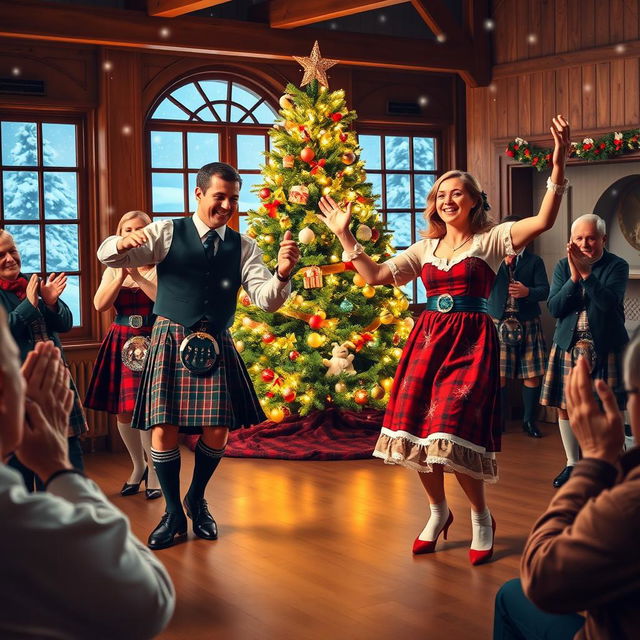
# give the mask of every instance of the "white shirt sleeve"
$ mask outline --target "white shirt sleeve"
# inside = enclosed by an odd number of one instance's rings
[[[140,267],[161,262],[168,254],[173,238],[173,220],[160,220],[147,225],[144,230],[148,237],[148,242],[141,246],[121,253],[117,252],[117,244],[120,236],[111,236],[104,240],[98,249],[97,254],[98,258],[102,263],[112,267]]]
[[[426,240],[420,240],[409,247],[405,250],[389,259],[385,263],[390,269],[396,287],[400,287],[405,284],[419,277],[422,270],[424,256],[426,244]]]
[[[175,592],[170,578],[162,563],[132,534],[128,518],[110,502],[93,482],[78,474],[66,473],[55,478],[49,485],[46,493],[27,494],[18,474],[0,464],[0,508],[4,517],[0,531],[0,545],[9,552],[3,555],[3,579],[0,583],[1,610],[0,637],[49,635],[54,629],[56,638],[120,638],[145,639],[155,637],[169,623],[175,606]]]
[[[479,247],[475,255],[482,258],[496,274],[506,255],[515,255],[511,237],[511,228],[515,222],[506,222],[493,227],[486,232],[480,235]]]
[[[263,253],[254,239],[241,234],[241,281],[244,289],[253,303],[266,311],[273,312],[282,306],[290,294],[291,290],[291,282],[284,283],[268,270],[263,261]]]

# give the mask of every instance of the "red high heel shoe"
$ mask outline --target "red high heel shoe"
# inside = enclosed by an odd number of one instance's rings
[[[490,549],[486,550],[475,550],[472,548],[469,549],[469,559],[472,565],[476,566],[482,564],[486,562],[492,557],[494,548],[495,536],[496,524],[495,519],[491,515],[492,525],[492,544]]]
[[[438,533],[433,541],[424,541],[416,538],[413,544],[412,551],[414,555],[417,555],[431,553],[435,551],[435,547],[440,533],[444,533],[444,539],[447,540],[448,530],[454,519],[452,511],[449,509],[449,515],[442,529]]]

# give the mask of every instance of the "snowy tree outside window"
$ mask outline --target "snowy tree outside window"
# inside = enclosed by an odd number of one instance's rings
[[[46,122],[40,120],[14,121],[0,119],[1,170],[0,174],[1,190],[0,225],[12,234],[22,258],[23,273],[38,273],[42,276],[63,271],[69,276],[62,298],[71,309],[75,326],[82,325],[80,283],[80,233],[78,184],[79,178],[77,151],[77,125],[72,123]]]

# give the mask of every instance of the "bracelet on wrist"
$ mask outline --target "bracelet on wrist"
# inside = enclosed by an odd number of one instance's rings
[[[291,274],[287,277],[283,277],[279,272],[278,267],[276,267],[275,274],[277,278],[280,282],[286,283],[290,281],[291,279]]]
[[[551,178],[549,177],[546,183],[546,189],[552,191],[558,195],[563,195],[566,191],[569,185],[569,181],[566,177],[562,184],[557,184],[552,182]]]
[[[356,242],[354,246],[352,251],[343,251],[341,258],[342,258],[342,262],[349,262],[353,260],[359,256],[364,253],[364,247],[360,243]]]

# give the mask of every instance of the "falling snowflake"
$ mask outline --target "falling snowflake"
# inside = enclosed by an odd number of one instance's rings
[[[460,399],[465,400],[469,398],[471,391],[471,386],[467,384],[463,384],[458,387],[453,391],[453,395],[456,399]]]

